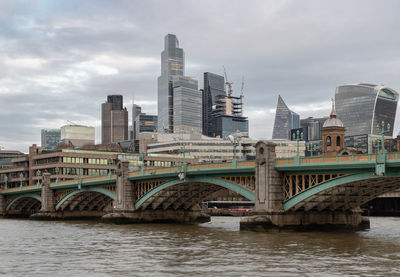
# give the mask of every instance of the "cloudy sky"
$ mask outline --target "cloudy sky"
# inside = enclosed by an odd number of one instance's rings
[[[96,127],[96,140],[100,143],[101,105],[109,94],[123,94],[126,107],[130,109],[132,96],[146,113],[155,114],[157,110],[157,78],[160,74],[160,54],[163,48],[163,38],[168,33],[176,34],[186,55],[186,75],[196,77],[202,89],[202,73],[206,71],[223,74],[222,64],[227,68],[228,76],[234,83],[234,92],[240,93],[242,75],[245,79],[245,113],[250,119],[250,134],[254,139],[271,137],[278,92],[292,109],[303,117],[328,115],[330,111],[330,100],[337,85],[363,82],[385,84],[400,92],[400,1],[234,1],[173,1],[83,1],[79,0],[51,1],[22,1],[2,0],[0,6],[0,146],[26,152],[32,143],[40,144],[40,129],[45,128],[57,128],[70,122]],[[400,130],[399,114],[396,121],[395,132]]]

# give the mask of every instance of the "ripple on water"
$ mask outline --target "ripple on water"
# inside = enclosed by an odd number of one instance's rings
[[[239,218],[229,217],[216,217],[209,223],[197,225],[155,225],[151,224],[135,225],[111,225],[94,222],[54,222],[0,219],[0,275],[7,276],[265,276],[269,275],[276,276],[325,276],[352,275],[377,276],[400,275],[400,270],[397,264],[400,257],[400,220],[396,218],[371,218],[371,230],[357,233],[279,232],[256,233],[239,231]]]

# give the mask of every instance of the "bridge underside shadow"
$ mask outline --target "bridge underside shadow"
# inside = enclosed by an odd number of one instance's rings
[[[302,192],[288,200],[283,204],[284,210],[289,211],[345,211],[350,211],[355,209],[359,209],[360,206],[385,193],[393,191],[400,188],[400,176],[389,176],[385,177],[371,176],[371,173],[363,173],[359,174],[349,175],[325,182],[310,188]],[[397,173],[393,173],[390,175],[398,175]]]
[[[202,210],[199,204],[206,198],[215,192],[222,189],[227,188],[232,190],[254,201],[254,193],[238,184],[230,182],[219,178],[197,177],[186,180],[173,180],[162,184],[149,191],[136,201],[134,210],[128,211],[117,211],[102,218],[106,221],[111,221],[119,223],[163,222],[196,223],[210,221],[210,216]]]
[[[40,210],[41,206],[41,199],[39,196],[35,195],[29,195],[27,196],[23,196],[17,197],[11,201],[10,202],[7,206],[6,208],[7,212],[7,217],[28,217],[33,214],[38,212]]]
[[[70,196],[66,196],[65,200],[58,203],[56,207],[56,216],[63,219],[70,218],[80,218],[101,217],[112,209],[112,205],[113,199],[110,197],[100,192],[94,191],[83,191],[77,193]]]

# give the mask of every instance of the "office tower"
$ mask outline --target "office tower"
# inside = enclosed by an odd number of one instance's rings
[[[173,132],[173,126],[174,122],[173,113],[173,97],[172,80],[173,76],[184,76],[185,70],[185,60],[183,48],[179,48],[179,42],[176,36],[172,34],[165,35],[164,44],[164,50],[161,54],[161,75],[158,79],[158,132],[164,133]]]
[[[107,102],[102,104],[102,143],[106,144],[128,140],[128,112],[126,108],[122,108],[123,106],[123,95],[109,95],[107,98]]]
[[[135,131],[137,130],[136,123],[136,117],[142,113],[142,111],[141,107],[135,104],[133,104],[132,107],[132,131],[131,140],[138,140],[138,133]]]
[[[157,125],[158,117],[155,115],[148,115],[144,113],[140,113],[142,114],[137,115],[135,124],[136,128],[135,132],[136,130],[137,139],[139,139],[139,134],[143,132],[156,132],[157,130]]]
[[[172,82],[173,86],[173,133],[201,133],[202,125],[202,97],[201,93],[198,89],[198,82],[190,77],[180,76],[173,76]]]
[[[202,124],[203,134],[210,137],[217,137],[217,122],[216,118],[213,114],[213,112],[216,108],[217,96],[226,96],[225,88],[225,84],[224,77],[210,72],[204,72],[204,89],[202,93],[203,108],[202,110],[203,114],[202,116],[203,120]]]
[[[323,124],[329,117],[318,118],[308,117],[310,118],[302,119],[300,121],[300,126],[303,131],[303,137],[305,141],[312,141],[321,140],[322,136],[321,135],[321,129],[323,125]]]
[[[399,93],[385,86],[366,84],[350,84],[346,85],[338,86],[335,90],[335,101],[337,116],[341,119],[346,130],[346,136],[367,135],[380,135],[381,122],[385,121],[385,128],[389,122],[389,129],[384,135],[392,137],[393,133],[393,128],[396,112]]]
[[[95,128],[93,127],[78,125],[66,125],[61,127],[61,143],[64,144],[71,144],[76,147],[81,147],[87,145],[94,145],[95,143]]]
[[[299,124],[300,122],[298,114],[290,110],[283,100],[279,94],[275,117],[272,139],[290,139],[290,130],[299,128]]]
[[[56,148],[60,142],[61,136],[61,130],[59,129],[42,129],[41,132],[41,146],[46,148],[52,150]]]

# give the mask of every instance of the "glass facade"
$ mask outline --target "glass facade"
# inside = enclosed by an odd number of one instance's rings
[[[248,126],[248,121],[247,119],[243,117],[227,116],[221,116],[216,119],[217,125],[217,126],[216,130],[218,135],[223,138],[227,138],[229,135],[234,134],[239,131],[239,132],[244,133],[247,137],[249,129]]]
[[[224,77],[219,75],[208,72],[204,72],[204,77],[203,103],[203,134],[210,137],[216,137],[218,133],[217,132],[217,120],[215,116],[213,116],[213,112],[216,108],[217,96],[226,96],[225,88],[225,84]]]
[[[379,126],[383,120],[385,123],[385,128],[389,122],[390,126],[389,131],[384,134],[387,136],[393,136],[393,127],[396,113],[398,98],[398,93],[391,89],[381,86],[366,84],[360,84],[358,85],[346,85],[337,87],[335,93],[335,102],[337,117],[342,121],[344,126],[346,129],[346,136],[367,135],[380,135],[380,130]]]
[[[159,118],[158,125],[158,132],[163,133],[172,131],[173,119],[172,115],[173,105],[173,99],[171,99],[173,96],[171,89],[172,76],[184,76],[185,70],[185,63],[184,52],[182,48],[179,48],[179,42],[175,35],[169,34],[165,38],[164,50],[161,54],[161,75],[158,79],[158,114]]]
[[[310,141],[321,140],[322,138],[321,133],[321,129],[323,125],[323,123],[330,117],[318,118],[308,117],[310,118],[300,120],[300,126],[303,130],[303,136],[305,141]]]
[[[192,79],[189,77],[177,76],[173,76],[173,116],[174,122],[173,129],[174,133],[201,133],[202,123],[202,96],[198,88],[198,84],[197,80]]]
[[[290,139],[290,129],[296,129],[300,127],[300,118],[298,114],[290,110],[287,106],[283,100],[279,94],[278,100],[275,117],[272,139]]]
[[[42,129],[41,132],[41,146],[51,150],[53,150],[57,147],[60,142],[61,138],[61,129]]]
[[[155,132],[157,129],[157,123],[158,117],[155,115],[151,115],[141,114],[139,115],[138,115],[136,119],[137,119],[136,125],[137,127],[137,134],[141,133],[142,132]]]

